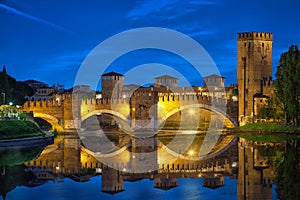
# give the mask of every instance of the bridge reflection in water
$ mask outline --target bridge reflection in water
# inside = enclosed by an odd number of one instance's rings
[[[81,144],[81,140],[73,135],[56,137],[54,144],[47,147],[37,159],[26,163],[28,169],[33,171],[35,175],[35,180],[30,181],[33,187],[35,183],[38,185],[49,180],[61,181],[64,177],[68,177],[78,182],[85,181],[89,181],[91,177],[102,174],[101,192],[113,194],[124,191],[124,182],[145,179],[149,179],[154,180],[153,187],[166,190],[177,187],[179,178],[203,178],[203,186],[208,188],[215,189],[226,185],[224,177],[228,176],[235,179],[238,178],[237,193],[238,199],[270,199],[275,198],[272,194],[272,187],[274,193],[274,167],[270,167],[270,149],[281,151],[285,149],[287,143],[265,143],[248,140],[227,135],[222,135],[216,145],[208,155],[198,158],[198,150],[204,137],[200,134],[196,136],[190,146],[179,154],[176,149],[170,149],[167,144],[172,139],[171,135],[165,133],[146,138],[135,138],[131,136],[119,134],[107,135],[110,140],[114,142],[114,148],[118,147],[117,151],[107,146],[102,149],[102,153],[100,157],[98,152],[94,152]],[[141,156],[134,153],[147,153],[147,156]],[[182,135],[182,139],[187,136]]]
[[[220,191],[218,188],[229,187],[235,187],[227,177],[237,179],[237,186],[236,195],[237,199],[273,199],[277,197],[295,199],[300,195],[296,187],[291,187],[290,180],[295,185],[299,184],[298,168],[300,159],[299,152],[300,148],[299,141],[295,139],[284,142],[268,143],[247,140],[243,138],[236,138],[229,135],[222,135],[213,149],[205,156],[198,158],[199,146],[203,145],[203,135],[199,134],[195,136],[191,145],[179,154],[180,142],[174,144],[177,148],[167,145],[174,139],[174,135],[166,132],[150,137],[144,138],[120,134],[106,134],[107,138],[114,143],[115,150],[105,144],[100,157],[98,152],[94,152],[83,145],[79,137],[72,134],[64,136],[60,135],[55,138],[54,144],[47,146],[38,157],[31,161],[27,161],[23,165],[9,166],[5,165],[1,166],[0,191],[5,200],[6,193],[19,194],[21,187],[15,188],[18,184],[33,188],[44,184],[51,180],[58,182],[64,182],[66,177],[78,182],[99,181],[100,191],[111,194],[119,193],[125,190],[125,186],[130,186],[126,183],[144,179],[153,180],[153,188],[167,190],[178,187],[184,189],[184,184],[180,187],[180,183],[188,184],[192,179],[183,182],[183,178],[193,178],[200,179],[204,187]],[[179,136],[179,142],[190,136],[186,133]],[[133,153],[147,153],[151,156],[145,157]],[[115,153],[115,159],[107,159]],[[127,190],[124,194],[133,194]],[[277,194],[275,195],[275,180]],[[96,179],[99,174],[102,178]],[[51,186],[47,183],[46,188]],[[22,190],[24,196],[26,192]],[[68,193],[73,191],[63,191]],[[25,177],[20,179],[21,175]],[[9,192],[13,190],[18,192]]]
[[[154,187],[164,189],[169,189],[178,185],[177,178],[183,178],[188,177],[192,178],[205,177],[205,186],[212,188],[216,188],[224,185],[224,176],[229,176],[234,177],[235,163],[237,162],[236,139],[232,136],[221,136],[219,142],[209,155],[200,159],[196,159],[199,148],[204,137],[203,135],[198,135],[194,137],[195,142],[191,143],[190,147],[186,149],[179,154],[173,149],[168,148],[166,144],[173,139],[170,135],[166,136],[160,134],[145,138],[137,138],[120,134],[118,136],[114,135],[107,135],[116,146],[113,147],[103,145],[101,156],[81,144],[81,140],[73,135],[65,136],[58,136],[55,140],[54,144],[47,147],[38,158],[25,164],[36,174],[36,179],[42,179],[47,180],[67,176],[77,181],[84,181],[89,180],[89,177],[98,173],[102,173],[102,191],[112,193],[124,190],[124,181],[131,181],[143,179],[154,179]],[[181,142],[184,137],[189,137],[189,135],[182,135]]]

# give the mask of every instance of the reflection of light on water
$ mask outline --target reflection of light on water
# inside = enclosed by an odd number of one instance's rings
[[[96,169],[96,173],[102,173],[102,169],[100,168],[94,168]]]
[[[181,132],[184,134],[188,134],[192,135],[197,133],[196,130],[188,130]]]

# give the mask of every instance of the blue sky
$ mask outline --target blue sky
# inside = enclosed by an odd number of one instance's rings
[[[45,1],[35,0],[26,1],[18,0],[0,0],[0,65],[6,65],[8,73],[18,80],[36,79],[47,83],[51,85],[57,83],[64,84],[67,88],[72,86],[77,72],[84,59],[94,47],[109,37],[126,30],[141,27],[160,27],[172,29],[188,35],[201,44],[215,61],[222,75],[226,77],[226,84],[236,83],[236,36],[238,32],[256,31],[273,32],[273,72],[275,71],[281,53],[287,50],[291,44],[300,45],[300,17],[298,13],[300,8],[300,2],[296,0],[275,1],[267,0],[254,0],[250,1],[236,0],[142,0],[119,0],[101,1],[91,0],[86,3],[82,1],[58,0]],[[133,66],[154,62],[174,67],[185,67],[186,63],[161,52],[144,52],[144,53],[132,54],[115,62],[110,69],[121,72]],[[201,84],[195,80],[192,84]]]

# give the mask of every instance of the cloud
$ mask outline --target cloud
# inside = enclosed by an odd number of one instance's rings
[[[70,31],[61,26],[55,24],[45,20],[31,15],[18,10],[14,8],[1,3],[0,4],[0,9],[7,11],[9,13],[11,13],[24,18],[31,20],[44,25],[62,31],[72,34],[74,33]]]
[[[215,2],[209,1],[199,0],[201,1],[197,0],[193,0],[189,2],[189,4],[194,5],[214,5],[217,3]]]
[[[191,37],[203,36],[212,35],[216,33],[216,30],[210,29],[212,30],[207,30],[207,28],[204,28],[206,27],[197,23],[190,23],[188,24],[183,24],[176,26],[175,26],[171,28],[173,29],[188,35]]]
[[[161,11],[161,10],[166,8],[178,0],[158,0],[148,1],[146,0],[135,8],[128,12],[127,17],[128,18],[132,20],[136,20],[142,17],[144,17],[157,12]]]
[[[127,17],[131,20],[136,20],[152,15],[159,14],[163,14],[167,16],[168,14],[172,13],[172,14],[168,19],[172,20],[189,13],[196,12],[198,8],[196,7],[198,6],[202,6],[213,5],[217,3],[205,0],[189,0],[185,1],[175,0],[153,0],[151,1],[145,0],[134,8],[128,12]],[[175,16],[173,13],[176,13]]]

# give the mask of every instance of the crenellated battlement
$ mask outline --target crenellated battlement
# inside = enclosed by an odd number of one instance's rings
[[[34,101],[26,101],[23,106],[23,110],[24,109],[32,107],[42,107],[40,108],[47,107],[59,107],[61,106],[61,102],[54,100],[36,100]]]
[[[174,95],[170,95],[167,94],[159,96],[159,100],[160,102],[169,101],[167,102],[172,101],[197,101],[201,100],[206,101],[211,101],[211,97],[209,96],[202,95],[196,94],[186,94]]]
[[[272,33],[262,32],[246,32],[242,33],[238,33],[237,38],[238,36],[238,41],[245,40],[263,40],[272,41],[273,39],[273,35]]]
[[[263,77],[263,79],[261,81],[261,93],[265,95],[270,96],[275,92],[275,81],[271,79],[273,78],[271,77]]]
[[[275,83],[275,81],[271,79],[273,78],[271,77],[263,77],[263,80],[262,78],[261,83],[262,87],[273,87]]]
[[[216,105],[225,105],[227,104],[227,100],[226,99],[209,96],[204,95],[188,94],[184,95],[169,95],[159,96],[159,102],[162,103],[171,103],[176,102],[186,104],[193,104],[197,103],[209,105],[215,104]]]
[[[89,105],[106,105],[110,104],[108,105],[115,104],[128,104],[128,99],[124,98],[105,98],[97,99],[93,98],[91,99],[82,99],[82,104]]]

